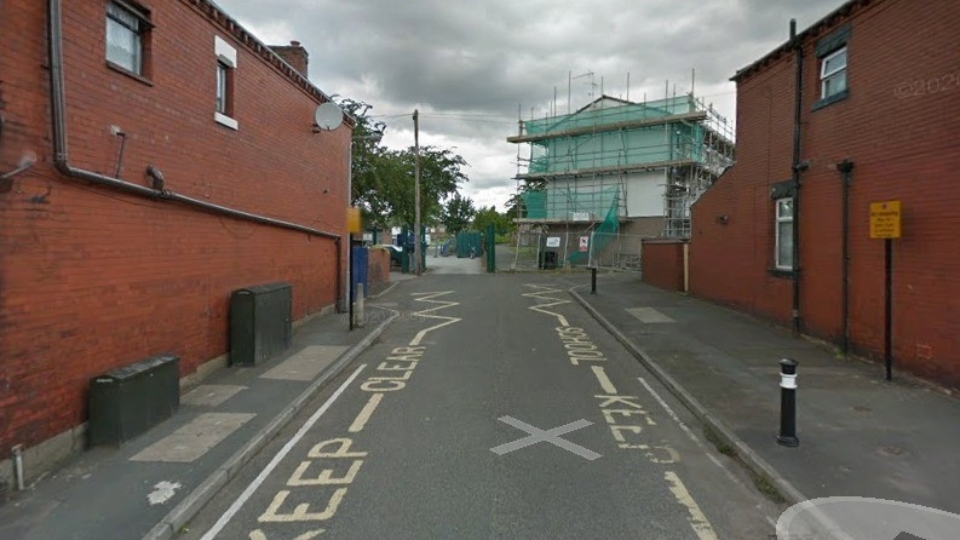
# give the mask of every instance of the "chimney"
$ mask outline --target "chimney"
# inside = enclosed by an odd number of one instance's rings
[[[291,41],[289,46],[271,46],[270,48],[297,71],[308,79],[308,54],[306,50],[299,41]]]

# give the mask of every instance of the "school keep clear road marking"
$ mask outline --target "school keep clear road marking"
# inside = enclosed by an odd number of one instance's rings
[[[592,366],[591,368],[598,379],[603,391],[610,395],[616,395],[617,391],[612,382],[605,372],[604,368],[599,366]]]
[[[358,367],[354,372],[302,426],[296,433],[280,450],[260,473],[208,531],[202,536],[200,540],[213,540],[233,518],[240,509],[286,456],[330,407],[344,392],[347,388],[359,375],[366,366],[365,364]]]
[[[383,393],[374,393],[370,398],[349,428],[348,431],[351,433],[356,433],[362,431],[372,415],[382,400],[384,395]]]
[[[420,331],[409,344],[416,347],[428,333],[438,329],[461,321],[461,318],[435,315],[430,314],[433,312],[450,307],[459,305],[459,302],[436,300],[433,299],[443,296],[451,294],[456,291],[444,291],[446,292],[424,293],[414,293],[417,302],[423,302],[437,304],[440,306],[412,313],[411,316],[420,316],[426,318],[436,319],[446,321],[439,324]]]
[[[670,486],[671,491],[679,502],[687,507],[690,514],[689,523],[700,540],[719,540],[714,530],[708,520],[687,490],[678,476],[672,470],[665,472],[665,478]]]
[[[551,294],[563,293],[562,289],[546,286],[529,284],[525,286],[538,290],[533,293],[525,293],[521,295],[525,297],[535,298],[539,300],[545,300],[551,302],[534,306],[530,306],[528,309],[553,316],[557,318],[562,326],[566,327],[570,326],[566,318],[562,315],[558,313],[544,309],[543,308],[572,303],[570,300],[563,300],[548,296]]]

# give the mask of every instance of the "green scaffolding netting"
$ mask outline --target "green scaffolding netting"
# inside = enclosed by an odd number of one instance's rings
[[[619,229],[619,190],[615,195],[604,220],[599,226],[594,229],[592,237],[592,245],[590,249],[594,254],[598,254],[602,253],[610,243],[616,239]],[[571,253],[568,259],[571,265],[584,265],[589,263],[589,252],[578,252]]]

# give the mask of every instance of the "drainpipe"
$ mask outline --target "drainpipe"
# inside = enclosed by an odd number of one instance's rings
[[[806,169],[807,165],[801,163],[802,147],[802,126],[804,53],[802,40],[797,38],[796,27],[796,19],[791,19],[790,24],[790,33],[796,52],[796,75],[793,160],[794,214],[793,223],[793,288],[792,317],[794,334],[802,333],[801,302],[801,276],[802,266],[800,262],[801,244],[800,225],[802,213],[801,208],[801,172]]]
[[[341,247],[341,239],[340,235],[297,224],[215,204],[172,192],[163,188],[163,175],[156,167],[148,167],[148,173],[153,179],[154,187],[147,187],[72,166],[69,162],[66,116],[66,107],[63,72],[63,44],[61,0],[49,0],[49,32],[49,54],[55,163],[56,168],[65,176],[86,181],[127,193],[157,200],[166,200],[218,215],[224,215],[237,219],[300,232],[310,235],[335,240],[339,254]],[[338,285],[338,298],[340,295],[340,266],[336,269]]]
[[[851,160],[846,159],[836,165],[837,170],[843,175],[842,186],[842,257],[843,261],[842,278],[842,288],[843,292],[842,305],[843,331],[843,355],[848,355],[851,341],[850,300],[850,255],[849,244],[850,200],[850,190],[852,183],[854,164]]]

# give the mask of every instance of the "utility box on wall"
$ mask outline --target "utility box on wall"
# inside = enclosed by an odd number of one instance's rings
[[[273,283],[236,290],[232,293],[230,311],[230,364],[251,366],[266,360],[290,347],[292,339],[292,285],[282,282]]]
[[[150,358],[129,366],[116,369],[91,380],[88,399],[89,408],[88,440],[90,446],[107,445],[118,446],[144,432],[170,417],[178,410],[180,397],[179,378],[179,356],[165,355]]]

